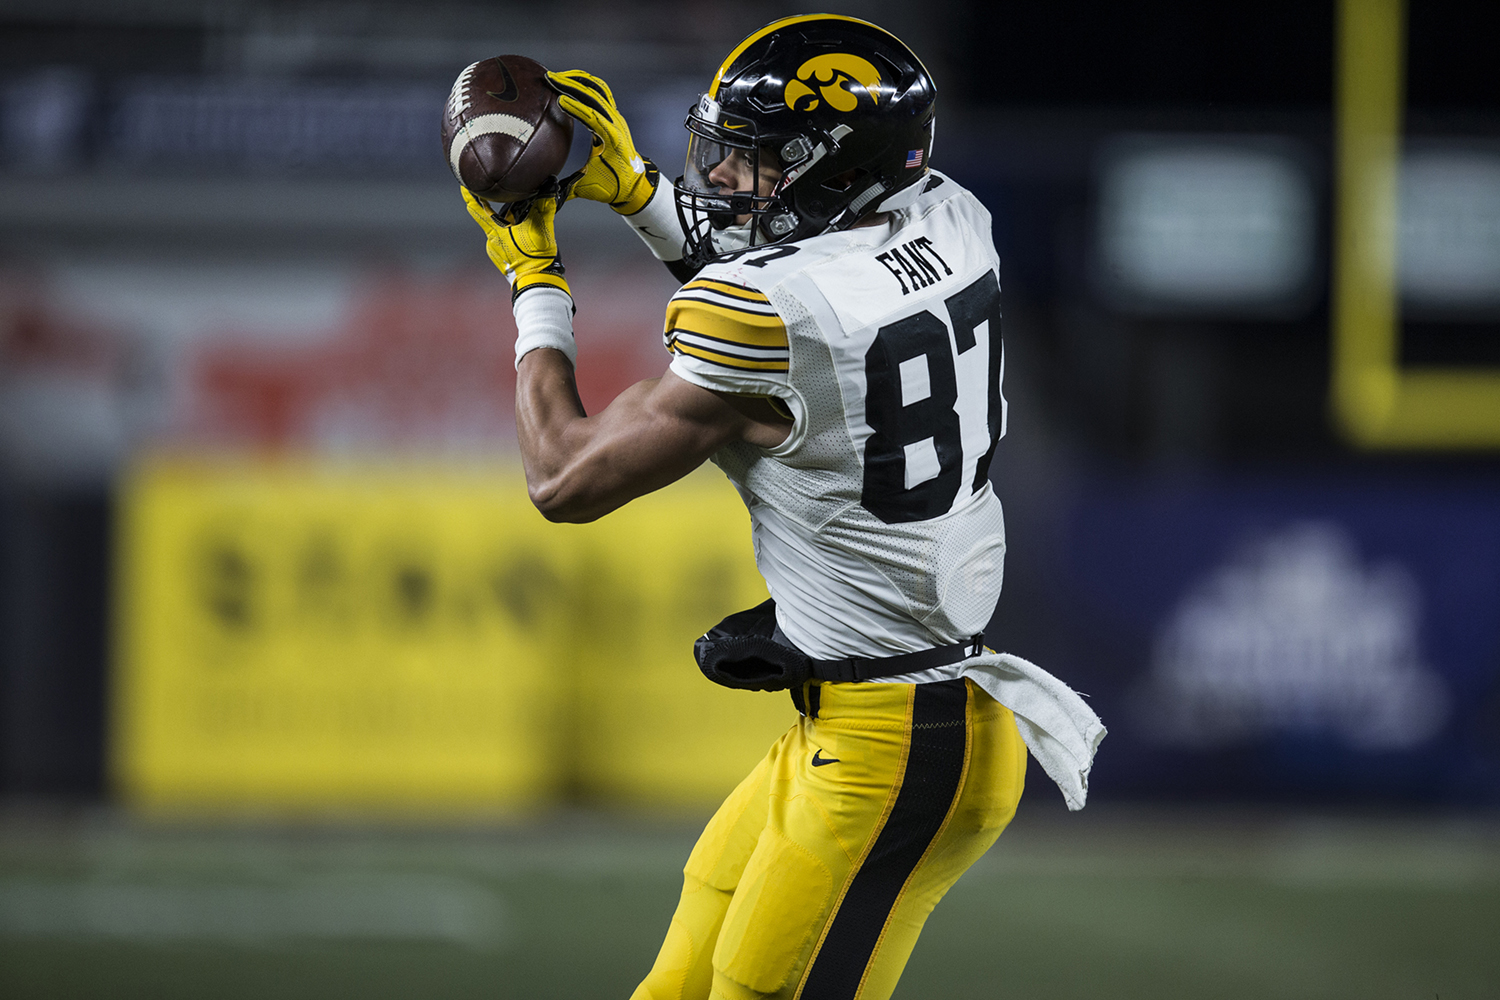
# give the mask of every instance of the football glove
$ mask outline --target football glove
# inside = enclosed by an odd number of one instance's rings
[[[646,206],[657,188],[660,173],[654,163],[640,156],[633,142],[628,125],[616,106],[611,90],[603,80],[582,70],[547,73],[548,83],[557,91],[561,107],[593,132],[591,155],[585,166],[562,182],[565,200],[577,197],[607,203],[620,215],[633,215]]]
[[[557,244],[554,222],[559,203],[557,187],[550,182],[548,187],[534,197],[522,202],[494,207],[465,188],[461,188],[468,211],[485,233],[487,254],[511,285],[514,299],[527,289],[540,286],[559,288],[571,296]]]

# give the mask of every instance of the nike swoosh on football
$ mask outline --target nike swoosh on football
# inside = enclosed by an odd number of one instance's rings
[[[502,74],[505,86],[502,92],[498,93],[491,91],[485,92],[490,96],[502,102],[514,102],[518,96],[518,88],[503,61],[496,60]]]
[[[839,762],[838,758],[821,758],[821,748],[817,748],[811,761],[813,767],[818,767]]]

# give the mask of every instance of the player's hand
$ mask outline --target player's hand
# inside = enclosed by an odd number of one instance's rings
[[[539,286],[557,287],[571,295],[557,245],[554,222],[559,203],[559,193],[555,183],[549,182],[549,186],[532,199],[511,205],[493,206],[465,188],[461,188],[468,211],[485,232],[487,254],[510,282],[514,297],[529,288]]]
[[[582,70],[547,73],[547,81],[559,94],[559,102],[563,109],[590,129],[594,136],[590,158],[583,168],[561,182],[567,200],[576,197],[607,203],[622,215],[636,214],[649,202],[657,187],[659,175],[656,165],[638,154],[625,119],[618,110],[609,87],[603,80]]]

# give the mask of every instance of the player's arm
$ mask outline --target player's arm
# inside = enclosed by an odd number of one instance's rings
[[[578,397],[572,363],[561,350],[539,349],[528,352],[519,362],[517,388],[517,431],[531,499],[549,521],[592,521],[635,498],[670,484],[699,466],[718,449],[733,441],[744,441],[770,448],[784,440],[792,423],[776,413],[765,399],[720,393],[689,383],[671,372],[628,388],[600,413],[586,417]]]
[[[500,214],[465,189],[463,195],[471,215],[486,233],[486,251],[511,284],[517,332],[517,429],[530,494],[540,510],[552,520],[589,521],[685,475],[726,443],[741,440],[768,447],[784,440],[792,425],[763,398],[720,391],[673,374],[636,384],[596,416],[586,416],[579,399],[574,374],[573,304],[552,227],[559,202],[556,190],[541,194],[523,207],[509,206]],[[668,319],[684,311],[703,318],[699,326],[732,316],[744,319],[745,338],[763,338],[770,304],[746,288],[737,293],[757,300],[692,289],[694,282],[676,297]],[[777,355],[772,365],[784,371],[786,347],[783,330],[779,348],[746,347],[745,352]],[[691,350],[692,333],[674,334],[674,351]],[[717,296],[727,304],[716,306],[705,300]]]
[[[626,121],[617,107],[610,88],[603,80],[580,69],[547,74],[548,82],[558,93],[561,107],[593,132],[591,156],[583,168],[563,181],[564,200],[579,197],[608,204],[634,229],[649,249],[681,282],[689,280],[697,270],[682,259],[685,241],[672,183],[663,182],[656,164],[638,153]]]

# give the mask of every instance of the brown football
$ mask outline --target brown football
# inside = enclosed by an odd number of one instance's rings
[[[532,197],[549,177],[557,176],[564,167],[571,145],[575,120],[559,106],[556,93],[546,84],[544,66],[522,55],[501,55],[472,64],[459,74],[446,105],[442,126],[443,150],[454,176],[473,193],[489,201],[512,202]]]

